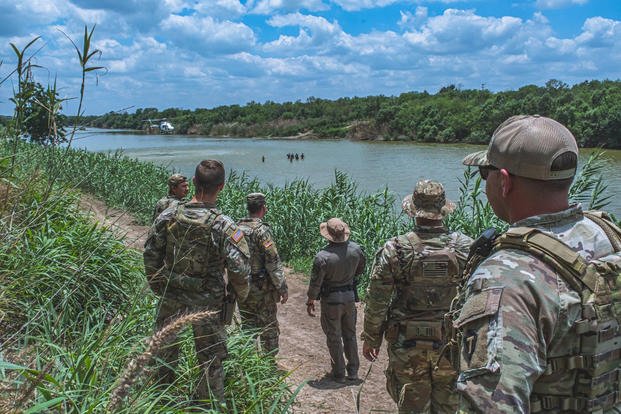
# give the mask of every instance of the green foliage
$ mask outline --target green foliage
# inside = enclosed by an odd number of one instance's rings
[[[155,108],[138,109],[134,114],[110,112],[101,116],[86,118],[90,125],[95,127],[112,128],[145,129],[143,119],[167,117],[179,132],[217,136],[225,135],[246,137],[261,136],[292,136],[302,133],[321,138],[376,139],[380,137],[391,140],[409,140],[421,142],[460,142],[482,144],[487,143],[495,128],[510,116],[518,114],[538,114],[551,117],[566,125],[575,135],[581,147],[621,148],[621,80],[587,81],[570,87],[556,80],[550,80],[544,86],[526,85],[514,91],[491,92],[487,90],[462,90],[452,85],[444,87],[435,96],[425,92],[408,92],[394,97],[378,96],[343,98],[332,100],[312,98],[302,101],[278,103],[268,101],[262,104],[251,102],[244,106],[234,105],[192,110],[173,108],[160,111]]]
[[[66,125],[66,116],[60,114],[63,100],[60,98],[56,88],[56,83],[45,88],[37,82],[29,80],[22,81],[22,86],[19,93],[15,99],[21,100],[23,98],[25,105],[23,109],[23,133],[30,141],[42,144],[56,145],[66,141],[66,134],[64,129]]]
[[[0,339],[2,346],[0,356],[0,411],[31,413],[54,412],[87,413],[106,412],[110,397],[126,364],[142,351],[144,338],[152,333],[156,299],[147,288],[139,252],[129,249],[107,230],[96,225],[78,210],[79,188],[97,194],[111,204],[142,212],[145,223],[154,199],[168,174],[164,169],[125,158],[120,154],[91,154],[65,147],[35,145],[21,140],[25,129],[33,142],[55,144],[64,140],[59,113],[61,107],[55,84],[46,89],[33,81],[31,57],[25,55],[37,38],[21,50],[11,45],[17,56],[17,89],[13,95],[15,113],[7,128],[0,130]],[[238,332],[231,336],[230,353],[237,358],[224,367],[230,379],[225,390],[232,412],[257,413],[287,413],[295,396],[285,382],[286,373],[276,371],[272,361],[259,355],[251,339]],[[189,397],[198,379],[194,353],[187,352],[178,369],[179,378],[172,386],[162,389],[148,376],[140,379],[140,386],[133,390],[120,412],[178,413],[200,409]],[[90,48],[93,29],[85,28],[82,49],[73,43],[80,61],[82,80],[77,120],[81,114],[86,74],[103,68],[90,65],[89,61],[100,52]],[[182,347],[188,351],[194,342],[188,333],[181,335]],[[141,194],[142,185],[152,190]]]
[[[0,214],[0,317],[3,349],[0,358],[0,383],[11,388],[13,394],[0,397],[0,406],[34,413],[53,410],[76,413],[94,413],[103,412],[126,364],[144,348],[144,337],[151,335],[157,300],[146,287],[140,253],[127,248],[108,231],[94,224],[77,209],[78,192],[63,184],[49,192],[47,178],[36,168],[42,157],[63,154],[58,148],[21,143],[17,152],[18,165],[8,203],[3,204]],[[287,374],[276,370],[273,361],[260,355],[250,337],[235,330],[229,340],[231,360],[226,362],[225,369],[229,378],[226,388],[229,412],[260,413],[284,413],[295,398],[285,381]],[[192,337],[187,332],[181,336],[182,347],[186,352],[178,368],[179,379],[169,388],[158,388],[151,377],[141,378],[120,412],[150,412],[157,413],[184,412],[195,405],[189,398],[198,380]],[[0,155],[12,149],[5,143]],[[69,151],[80,156],[80,151]]]

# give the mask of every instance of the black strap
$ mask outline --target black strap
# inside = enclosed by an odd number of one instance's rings
[[[344,285],[342,286],[332,286],[326,287],[325,289],[321,289],[326,293],[343,292],[349,291],[353,291],[354,289],[353,285]]]

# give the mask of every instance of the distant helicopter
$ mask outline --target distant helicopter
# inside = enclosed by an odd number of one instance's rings
[[[174,131],[174,127],[171,123],[167,121],[167,118],[162,118],[158,119],[146,119],[142,122],[148,122],[147,130],[149,133],[153,133],[158,130],[160,134],[172,134]]]

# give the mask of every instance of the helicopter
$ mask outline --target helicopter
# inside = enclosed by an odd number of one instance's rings
[[[160,134],[172,134],[174,131],[174,126],[165,118],[161,118],[159,119],[144,119],[143,122],[148,122],[147,131],[151,133],[158,130]]]

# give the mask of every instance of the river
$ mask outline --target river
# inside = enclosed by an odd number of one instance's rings
[[[166,166],[191,177],[198,162],[203,159],[212,158],[221,160],[227,170],[244,171],[251,177],[256,177],[263,183],[269,183],[280,186],[297,178],[307,179],[317,187],[325,187],[334,181],[334,171],[339,170],[348,174],[364,192],[374,192],[387,187],[399,200],[411,192],[416,181],[423,178],[430,178],[444,182],[449,199],[457,199],[459,192],[459,183],[465,168],[460,162],[466,154],[486,147],[462,144],[428,144],[404,142],[358,142],[343,140],[310,140],[243,138],[215,138],[179,135],[149,135],[129,133],[123,131],[87,130],[76,136],[73,146],[91,151],[106,152],[122,149],[126,156]],[[621,218],[621,198],[617,195],[621,190],[621,151],[606,151],[608,159],[604,174],[610,193],[614,195],[608,210]],[[304,160],[289,162],[286,153],[304,154]],[[593,150],[581,150],[580,161],[584,161]]]

